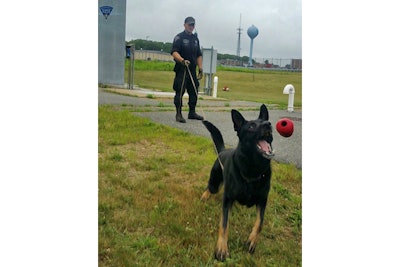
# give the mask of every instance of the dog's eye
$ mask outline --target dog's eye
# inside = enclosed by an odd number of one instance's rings
[[[255,123],[252,123],[249,125],[249,129],[255,129],[256,128],[256,124]]]

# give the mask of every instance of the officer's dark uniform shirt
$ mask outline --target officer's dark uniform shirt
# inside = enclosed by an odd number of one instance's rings
[[[202,55],[200,48],[200,44],[196,34],[188,34],[184,31],[175,36],[173,42],[171,54],[176,51],[186,60],[188,60],[191,62],[189,67],[192,73],[195,73],[197,64],[197,58]],[[174,69],[175,72],[181,71],[184,67],[181,62],[176,62]]]

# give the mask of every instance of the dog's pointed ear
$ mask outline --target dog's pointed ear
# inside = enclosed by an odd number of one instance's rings
[[[268,121],[269,119],[269,113],[267,108],[264,103],[262,106],[261,104],[260,110],[259,119],[266,120]]]
[[[232,109],[231,113],[232,119],[234,126],[234,130],[238,132],[243,125],[246,121],[239,111]]]

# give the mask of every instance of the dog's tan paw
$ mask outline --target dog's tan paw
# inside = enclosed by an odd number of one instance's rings
[[[221,244],[223,245],[218,245],[216,249],[215,250],[215,258],[220,261],[225,261],[226,258],[229,257],[229,253],[227,244]]]
[[[201,199],[201,201],[207,201],[210,197],[211,194],[209,190],[208,189],[202,194]]]
[[[255,252],[256,246],[257,245],[255,241],[248,240],[246,243],[246,244],[248,247],[248,251],[251,255],[252,254]]]

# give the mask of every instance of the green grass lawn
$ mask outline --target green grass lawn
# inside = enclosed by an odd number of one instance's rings
[[[301,109],[302,105],[302,72],[273,71],[269,70],[244,69],[221,67],[217,67],[218,84],[218,97],[225,98],[231,100],[242,100],[258,102],[268,104],[276,104],[283,108],[287,108],[288,100],[288,95],[283,95],[283,88],[288,84],[292,84],[295,88],[294,109]],[[141,88],[149,88],[169,92],[173,92],[172,87],[174,76],[173,68],[174,64],[169,62],[143,61],[135,61],[134,83]],[[200,82],[200,92],[204,87],[204,77]],[[128,77],[127,71],[130,62],[126,61],[126,73],[125,77]],[[229,87],[230,91],[224,91],[221,89],[225,86]]]
[[[230,250],[230,258],[221,263],[214,260],[213,253],[217,237],[221,211],[221,193],[204,203],[199,200],[207,184],[210,169],[216,157],[211,139],[200,137],[138,117],[132,114],[134,107],[122,106],[100,106],[98,116],[98,165],[99,169],[98,222],[99,266],[301,266],[302,252],[302,172],[294,166],[272,162],[273,172],[269,200],[266,211],[265,222],[256,251],[253,256],[248,254],[244,245],[256,218],[256,207],[248,208],[234,204],[230,218],[230,234],[228,243]]]

